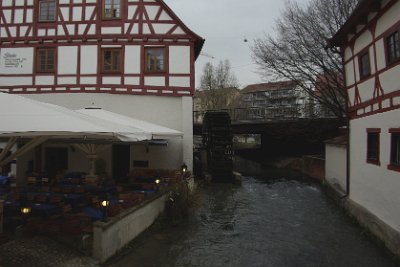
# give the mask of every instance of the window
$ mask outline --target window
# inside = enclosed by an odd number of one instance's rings
[[[359,57],[359,61],[360,77],[363,78],[364,78],[370,75],[371,70],[370,69],[370,61],[368,52],[367,52],[363,54]]]
[[[165,68],[164,67],[165,48],[161,47],[146,47],[145,50],[145,72],[163,72]]]
[[[393,33],[386,38],[387,58],[388,65],[389,64],[391,64],[399,60],[400,58],[400,51],[399,32],[397,31]]]
[[[38,48],[36,51],[36,68],[37,72],[44,73],[53,73],[55,70],[55,65],[56,49],[54,48]]]
[[[103,19],[119,19],[121,16],[121,5],[120,1],[122,0],[103,0]]]
[[[55,21],[56,19],[56,1],[54,0],[40,0],[39,3],[39,21],[42,22],[51,21]]]
[[[367,162],[370,163],[380,165],[380,160],[379,156],[380,152],[380,129],[367,129]]]
[[[400,171],[400,129],[392,129],[389,131],[391,134],[391,147],[390,162],[389,169]]]
[[[110,49],[103,49],[102,52],[102,64],[101,68],[103,72],[108,73],[116,73],[121,72],[121,49],[119,48],[112,48]]]

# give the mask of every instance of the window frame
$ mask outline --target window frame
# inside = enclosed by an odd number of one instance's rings
[[[367,49],[361,52],[360,53],[358,57],[358,62],[359,68],[360,80],[363,80],[371,76],[371,62],[369,52],[369,50]],[[368,73],[364,73],[364,67],[363,69],[364,64],[363,63],[363,59],[366,55],[368,59]]]
[[[38,21],[39,23],[54,22],[57,20],[57,1],[55,0],[39,0],[38,3]],[[41,17],[41,4],[44,3],[50,3],[53,2],[55,7],[54,10],[54,18],[50,19],[49,18],[49,17],[48,6],[47,9],[46,19],[42,20]]]
[[[166,47],[164,46],[145,46],[144,49],[144,73],[151,74],[161,74],[166,72]],[[147,51],[152,49],[162,49],[163,61],[162,70],[152,69],[148,69],[148,53]],[[155,66],[159,65],[157,63],[153,65]],[[156,62],[158,61],[156,57]]]
[[[366,159],[367,163],[376,165],[380,165],[380,138],[381,129],[380,128],[367,128],[367,144]],[[376,153],[375,157],[371,157],[371,155],[372,151],[370,150],[371,144],[370,141],[371,142],[372,141],[370,137],[373,137],[371,136],[376,136],[376,143],[371,145],[373,145],[375,146],[375,153]]]
[[[102,19],[105,20],[118,20],[122,19],[122,0],[111,0],[112,2],[112,7],[116,6],[115,5],[115,2],[119,2],[119,16],[117,17],[106,17],[105,10],[106,10],[105,6],[106,0],[102,0]]]
[[[384,37],[385,45],[386,62],[386,66],[390,66],[394,65],[399,62],[400,62],[400,30],[398,29],[392,31]],[[390,57],[389,42],[389,38],[395,35],[396,34],[398,35],[397,46],[397,51],[399,54],[396,58],[396,55],[392,60]],[[396,54],[396,49],[394,53]]]
[[[42,74],[47,74],[52,73],[53,75],[56,71],[57,61],[57,51],[56,47],[37,47],[35,51],[35,63],[36,61],[35,68],[36,72]],[[40,59],[40,55],[39,55],[41,50],[45,50],[46,51],[45,58],[45,69],[43,70],[41,69],[40,64],[41,63]],[[53,69],[49,69],[48,66],[48,54],[51,49],[54,53],[53,54]]]
[[[400,172],[400,128],[391,128],[393,129],[389,129],[390,137],[390,153],[389,158],[390,162],[388,166],[387,166],[389,170]],[[394,137],[397,137],[397,147],[396,151],[394,151],[394,147],[393,140],[394,142]],[[397,161],[399,162],[394,163],[393,160],[394,153],[398,154],[397,155]]]
[[[101,73],[106,74],[121,74],[123,71],[123,52],[122,47],[109,47],[105,48],[101,48],[101,52],[100,68]],[[104,69],[105,65],[104,66],[105,58],[105,52],[107,51],[111,51],[111,53],[118,51],[119,53],[119,59],[118,70],[113,69],[109,70],[106,70]],[[111,64],[110,62],[111,67],[114,65],[112,59],[113,61],[113,56],[111,56]]]

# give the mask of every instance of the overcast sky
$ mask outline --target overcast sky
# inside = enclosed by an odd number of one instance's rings
[[[284,5],[285,0],[251,0],[247,1],[239,0],[163,0],[191,30],[206,39],[202,52],[209,54],[216,58],[213,59],[200,55],[196,62],[196,87],[199,83],[200,77],[204,63],[211,61],[216,66],[220,60],[230,59],[233,70],[240,83],[241,87],[254,83],[262,82],[263,80],[257,72],[257,67],[253,62],[251,56],[250,48],[255,38],[264,36],[264,33],[273,34],[275,20],[279,17]],[[298,0],[299,3],[306,3],[310,0]],[[245,37],[249,42],[244,42]]]

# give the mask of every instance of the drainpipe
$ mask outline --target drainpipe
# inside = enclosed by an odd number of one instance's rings
[[[350,193],[350,119],[348,119],[347,124],[347,132],[346,157],[346,193],[342,198],[348,197]]]

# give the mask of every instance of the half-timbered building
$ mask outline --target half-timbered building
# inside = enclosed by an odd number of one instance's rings
[[[169,140],[168,145],[151,147],[147,144],[134,145],[122,149],[116,145],[109,159],[127,155],[131,158],[127,162],[132,169],[132,161],[145,162],[149,168],[178,168],[184,161],[190,168],[192,164],[192,97],[195,85],[195,61],[201,50],[204,40],[189,29],[184,24],[162,0],[1,0],[0,5],[0,91],[19,94],[45,102],[49,102],[73,109],[78,109],[94,105],[110,111],[174,129],[183,132],[183,139]]]
[[[367,224],[374,233],[379,235],[394,252],[400,255],[399,247],[400,237],[400,197],[399,193],[400,187],[400,85],[399,81],[400,71],[400,43],[399,39],[400,25],[400,0],[361,0],[350,18],[331,40],[331,45],[341,47],[343,55],[345,80],[348,94],[348,107],[350,122],[350,130],[349,195],[350,200],[359,205],[367,216],[361,216],[363,222]]]

